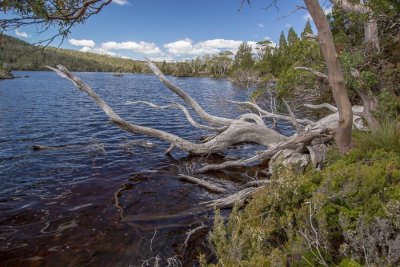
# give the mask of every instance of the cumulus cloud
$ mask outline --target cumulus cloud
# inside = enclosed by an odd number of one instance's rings
[[[99,54],[112,56],[117,57],[125,57],[121,55],[114,52],[111,52],[104,49],[100,47],[96,48],[84,46],[78,51],[85,52],[95,53]]]
[[[111,50],[131,50],[135,52],[146,54],[160,54],[161,52],[160,48],[155,45],[157,44],[142,41],[138,42],[133,42],[130,41],[126,42],[119,42],[121,43],[115,42],[110,42],[102,43],[101,48],[108,51]]]
[[[207,54],[214,54],[222,52],[227,50],[232,52],[236,52],[242,41],[237,40],[215,39],[207,40],[194,43],[192,39],[186,38],[187,39],[180,40],[173,42],[165,44],[164,46],[170,54],[177,55],[194,55],[192,56]]]
[[[266,26],[264,24],[260,23],[258,23],[258,27],[260,28],[264,28]]]
[[[68,40],[71,45],[77,46],[88,47],[93,48],[95,46],[95,42],[93,40],[89,40],[81,39],[80,40],[76,39],[70,39]]]
[[[127,0],[112,0],[112,4],[113,3],[120,5],[125,5],[129,3]]]
[[[20,29],[16,29],[15,31],[15,35],[22,38],[27,38],[31,37],[25,32],[21,31],[18,30]]]

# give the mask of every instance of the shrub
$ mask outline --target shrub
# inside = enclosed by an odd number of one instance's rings
[[[330,158],[325,169],[321,171],[309,169],[303,174],[296,174],[279,167],[270,184],[255,194],[253,198],[243,210],[234,209],[226,225],[218,212],[212,238],[215,245],[218,261],[217,266],[301,266],[310,265],[319,266],[323,265],[356,266],[367,264],[382,266],[392,266],[400,264],[400,154],[397,147],[390,147],[396,142],[393,137],[399,134],[392,130],[380,129],[383,133],[363,133],[356,137],[356,149],[346,156],[339,156],[333,148],[330,154]],[[374,141],[366,149],[366,139]]]

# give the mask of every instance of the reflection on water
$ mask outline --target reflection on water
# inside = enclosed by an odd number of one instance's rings
[[[188,247],[182,250],[187,231],[211,220],[213,211],[198,208],[197,203],[216,197],[194,185],[177,179],[177,175],[189,161],[199,162],[178,151],[174,152],[174,159],[162,153],[169,145],[157,140],[128,134],[107,122],[106,116],[80,92],[69,83],[50,72],[23,72],[31,78],[0,81],[0,266],[120,266],[141,265],[143,261],[159,255],[162,260],[179,254],[186,265],[196,257],[207,241],[203,238],[195,238]],[[145,106],[124,105],[126,101],[146,100],[161,104],[171,101],[180,101],[164,88],[155,77],[147,75],[128,75],[116,78],[110,73],[79,73],[81,77],[96,89],[99,94],[124,118],[135,123],[171,132],[194,141],[207,132],[196,130],[187,123],[179,110],[152,110]],[[234,87],[229,81],[203,78],[193,79],[183,78],[179,79],[171,78],[185,89],[211,113],[234,118],[240,112],[237,108],[227,104],[226,99],[243,100],[247,98],[247,92]],[[214,177],[223,184],[227,180],[240,183],[240,174],[221,173]],[[52,146],[52,149],[35,151],[30,148],[35,145]],[[155,146],[136,146],[132,142],[142,141],[154,143]]]

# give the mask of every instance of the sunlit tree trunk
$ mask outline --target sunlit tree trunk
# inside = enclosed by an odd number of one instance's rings
[[[318,31],[318,36],[317,38],[320,44],[327,66],[329,84],[338,109],[339,117],[335,140],[339,148],[342,153],[347,153],[352,147],[351,137],[352,131],[352,117],[353,119],[352,107],[346,90],[344,78],[340,63],[339,62],[332,34],[328,20],[318,1],[319,0],[304,0],[305,4],[313,19]]]

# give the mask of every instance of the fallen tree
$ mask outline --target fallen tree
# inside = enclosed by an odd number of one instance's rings
[[[153,72],[166,87],[181,98],[205,122],[201,124],[195,121],[186,107],[177,103],[160,106],[144,101],[126,102],[131,105],[145,104],[153,108],[161,109],[172,108],[181,110],[190,124],[197,128],[211,131],[216,133],[199,143],[191,142],[173,134],[149,127],[141,126],[125,120],[115,113],[109,105],[95,93],[93,89],[64,67],[59,64],[56,68],[48,67],[64,78],[68,79],[79,89],[87,94],[107,115],[113,124],[130,133],[150,136],[167,142],[171,145],[165,153],[171,153],[173,149],[177,148],[195,155],[208,155],[214,153],[219,153],[232,146],[242,143],[250,143],[262,145],[267,149],[249,158],[244,158],[228,161],[218,164],[206,164],[194,170],[193,173],[202,173],[232,167],[238,167],[262,163],[272,158],[276,154],[285,149],[291,149],[299,153],[312,153],[312,158],[324,158],[324,156],[315,154],[317,150],[310,148],[314,139],[320,139],[324,143],[332,141],[336,131],[339,115],[336,108],[329,104],[313,105],[305,105],[311,108],[329,108],[333,113],[316,122],[306,119],[296,119],[287,104],[291,116],[272,113],[266,111],[253,102],[241,102],[229,101],[235,104],[243,105],[256,112],[243,114],[235,119],[216,116],[207,113],[190,95],[166,78],[153,62],[147,61],[148,65]],[[293,124],[299,132],[290,137],[284,136],[274,130],[268,128],[264,122],[267,117],[287,121]],[[353,106],[353,126],[365,130],[361,117],[363,112],[363,107]]]

